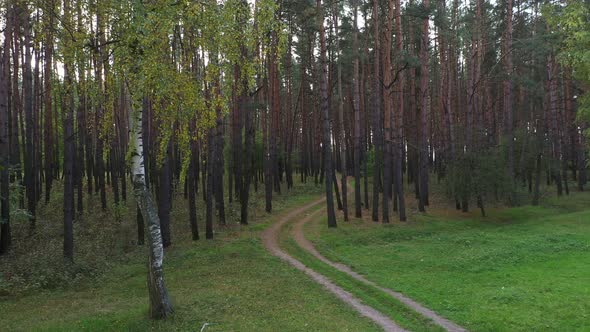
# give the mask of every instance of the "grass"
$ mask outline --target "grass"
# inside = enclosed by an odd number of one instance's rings
[[[280,244],[282,248],[305,265],[328,278],[332,282],[353,295],[363,303],[379,311],[390,318],[402,327],[412,331],[444,331],[429,320],[421,316],[398,301],[374,287],[363,283],[351,277],[320,261],[299,246],[291,236],[291,231],[294,225],[293,223],[289,223],[281,230],[280,239]],[[306,212],[310,214],[325,207],[323,203]]]
[[[166,251],[165,278],[176,311],[172,318],[162,321],[152,321],[147,318],[147,303],[145,249],[134,248],[122,258],[112,258],[115,262],[101,270],[98,277],[80,276],[80,282],[47,288],[29,288],[23,292],[7,292],[0,296],[0,319],[3,331],[74,331],[81,330],[104,331],[114,330],[139,331],[151,330],[160,331],[199,331],[204,323],[212,323],[205,331],[379,331],[378,327],[317,285],[305,275],[266,252],[259,240],[259,232],[285,210],[317,198],[317,188],[299,185],[289,194],[284,194],[275,200],[273,217],[254,212],[256,222],[248,227],[230,226],[217,229],[215,240],[193,242],[189,240],[188,224],[182,208],[178,205],[173,219],[173,246]],[[1,260],[2,267],[13,267],[12,256]],[[50,245],[51,254],[59,257],[62,252]],[[78,251],[86,251],[89,246],[79,245]],[[82,257],[75,263],[81,265],[87,262]],[[103,245],[102,240],[93,245]],[[123,218],[122,223],[131,222]],[[175,204],[184,204],[181,200]]]
[[[27,294],[42,289],[66,288],[87,282],[97,282],[99,278],[115,266],[144,260],[145,254],[143,247],[137,245],[136,204],[130,192],[127,201],[116,205],[111,201],[112,197],[111,193],[107,192],[108,209],[102,211],[98,195],[88,195],[84,192],[84,213],[76,215],[74,223],[74,264],[66,264],[63,259],[63,199],[61,183],[56,182],[50,202],[39,204],[35,231],[31,232],[30,224],[24,216],[12,220],[13,241],[10,250],[7,254],[0,256],[0,296],[11,296]],[[191,243],[191,233],[188,220],[188,203],[179,192],[174,198],[170,224],[172,245]],[[296,206],[315,197],[321,193],[321,188],[311,185],[296,183],[292,189],[283,191],[283,195],[274,195],[273,204],[274,213]],[[250,226],[246,229],[261,230],[270,219],[264,209],[264,191],[252,192],[249,206]],[[241,230],[239,223],[240,205],[235,199],[231,204],[226,201],[225,207],[227,226],[217,226],[217,217],[214,216],[214,229],[215,237],[237,232]],[[200,192],[197,201],[197,217],[202,238],[204,236],[205,205]]]
[[[444,329],[438,327],[428,320],[376,288],[365,284],[319,261],[303,250],[291,239],[284,243],[285,248],[295,257],[308,267],[320,273],[328,278],[337,285],[352,294],[363,303],[379,311],[390,318],[402,327],[411,331],[444,331]]]
[[[31,331],[116,330],[139,331],[199,331],[205,322],[211,324],[206,331],[376,331],[380,329],[323,289],[302,273],[267,253],[259,242],[259,233],[284,211],[317,198],[323,188],[298,184],[289,193],[274,198],[272,217],[264,213],[262,191],[253,197],[251,206],[252,224],[246,228],[236,224],[239,207],[237,203],[227,205],[228,226],[216,228],[216,240],[191,242],[185,201],[179,197],[175,200],[171,226],[173,246],[166,252],[165,270],[167,285],[177,313],[165,321],[152,321],[147,318],[145,248],[134,245],[134,204],[132,198],[125,205],[103,212],[96,208],[97,202],[89,198],[86,215],[75,223],[76,263],[70,267],[61,260],[60,198],[55,196],[47,206],[41,206],[36,234],[27,235],[28,225],[16,222],[14,226],[15,242],[13,251],[0,259],[0,320],[4,331]],[[576,193],[566,198],[545,198],[542,207],[526,206],[512,209],[488,208],[488,218],[479,217],[477,210],[466,215],[447,208],[430,208],[428,214],[415,214],[410,204],[411,221],[405,224],[395,223],[385,226],[361,220],[339,223],[338,229],[326,229],[324,219],[306,225],[306,233],[324,255],[333,260],[343,262],[383,286],[402,292],[473,331],[590,331],[590,213],[587,204],[590,194]],[[320,262],[302,250],[289,238],[287,229],[282,235],[282,246],[305,264],[323,274],[364,302],[387,315],[404,327],[416,331],[435,331],[439,328],[372,286],[367,286]],[[200,227],[204,219],[200,208]]]
[[[205,322],[214,323],[207,331],[293,331],[298,330],[343,331],[370,331],[377,330],[370,322],[360,317],[352,310],[324,291],[301,273],[267,254],[255,237],[243,236],[232,240],[221,240],[208,243],[202,242],[186,248],[177,248],[167,255],[166,278],[171,297],[177,311],[171,320],[159,321],[147,320],[147,296],[145,286],[145,266],[141,264],[121,266],[112,271],[111,275],[100,283],[75,290],[45,292],[16,300],[0,302],[0,315],[4,330],[117,330],[144,331],[149,329],[165,331],[176,330],[199,330]]]
[[[333,260],[342,262],[381,285],[402,292],[473,331],[590,331],[590,211],[587,204],[590,194],[574,193],[568,197],[546,199],[541,207],[526,206],[508,209],[490,209],[488,218],[478,217],[478,211],[465,215],[447,210],[415,215],[412,221],[405,224],[395,223],[385,226],[355,219],[348,223],[340,222],[338,229],[327,229],[323,219],[306,227],[306,234],[323,254]]]

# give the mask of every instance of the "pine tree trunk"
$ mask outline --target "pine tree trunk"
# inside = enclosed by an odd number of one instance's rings
[[[95,154],[93,149],[92,138],[92,129],[88,128],[85,137],[85,144],[86,166],[87,192],[90,197],[94,192],[93,185],[94,171],[95,173],[94,166],[95,165],[94,158]],[[92,117],[85,117],[85,125],[89,128],[93,120]],[[56,148],[55,152],[59,151]]]
[[[13,26],[13,53],[12,87],[12,108],[9,121],[10,162],[15,171],[13,172],[14,176],[11,175],[10,181],[16,180],[18,185],[22,185],[22,173],[21,150],[19,142],[19,124],[18,117],[22,118],[22,106],[19,79],[19,65],[21,56],[19,51],[21,50],[19,32],[22,29],[18,28],[20,23],[19,16],[13,14],[12,20]],[[22,194],[19,203],[20,207],[24,209],[24,202]],[[11,9],[16,12],[16,5]],[[57,139],[55,141],[57,144]]]
[[[357,0],[353,0],[353,20],[354,24],[353,33],[353,53],[354,57],[353,72],[353,101],[354,123],[354,166],[355,188],[355,218],[362,218],[361,187],[361,128],[363,125],[361,121],[360,98],[359,69],[359,65],[360,59],[358,45],[358,37]]]
[[[584,191],[584,187],[587,181],[587,167],[588,161],[586,151],[586,141],[585,137],[583,133],[577,133],[577,150],[578,184],[578,188],[580,191]]]
[[[77,128],[77,143],[75,169],[75,178],[77,189],[77,208],[79,216],[83,214],[83,193],[84,171],[85,160],[84,155],[85,147],[87,146],[86,139],[86,131],[88,127],[86,123],[86,114],[87,100],[85,76],[85,67],[82,59],[78,61],[79,92],[79,103],[76,116]],[[49,109],[51,106],[51,100],[47,100],[46,104]],[[79,29],[81,24],[81,16],[80,15],[78,21]],[[50,190],[51,184],[46,186],[46,190]],[[81,11],[80,5],[78,5],[77,12]],[[49,165],[48,170],[51,170],[52,165]],[[46,193],[46,198],[49,198],[49,193]],[[50,117],[46,117],[46,121],[49,121]],[[46,136],[51,136],[50,133],[46,133]],[[90,178],[90,175],[86,175]]]
[[[10,125],[9,120],[9,95],[10,73],[9,67],[10,65],[9,55],[10,51],[11,32],[9,28],[5,28],[4,44],[0,51],[0,254],[6,253],[10,247],[11,241],[10,214],[9,170],[10,142],[9,129]]]
[[[513,65],[512,62],[512,42],[513,0],[507,0],[505,36],[503,54],[504,52],[504,68],[506,77],[503,83],[503,89],[504,101],[503,99],[505,122],[505,131],[504,135],[507,142],[508,156],[507,162],[508,176],[511,180],[515,178],[514,151],[514,121],[512,87],[513,89],[512,78]],[[511,185],[509,197],[511,204],[516,204],[516,198],[514,190]]]
[[[346,139],[344,115],[344,98],[342,90],[342,60],[340,54],[338,57],[337,81],[338,87],[338,101],[339,133],[338,141],[340,142],[341,168],[341,185],[342,209],[345,222],[349,220],[348,214],[347,181],[347,158]],[[341,54],[338,20],[338,4],[334,3],[334,23],[336,39],[336,53]]]
[[[539,206],[540,190],[541,175],[542,161],[542,154],[538,152],[536,160],[535,175],[535,180],[534,187],[532,205],[534,206]]]
[[[216,107],[216,134],[214,146],[215,148],[214,164],[215,162],[214,175],[214,180],[215,188],[214,186],[216,207],[219,215],[219,222],[222,226],[226,224],[223,178],[224,172],[224,148],[223,125],[223,117],[221,107]],[[220,84],[217,80],[215,87],[217,98],[221,98],[221,89]],[[242,176],[240,172],[236,172],[236,184],[241,183]],[[234,149],[239,149],[241,152],[241,144],[234,145]],[[239,130],[239,135],[237,139],[241,142],[241,130]]]
[[[361,66],[360,81],[360,98],[359,102],[360,118],[361,154],[360,158],[363,165],[363,186],[364,206],[366,210],[369,210],[370,203],[369,202],[368,166],[368,154],[369,146],[368,142],[369,122],[368,110],[366,106],[366,87],[368,83],[367,74],[369,71],[368,58],[369,60],[368,41],[368,34],[364,33],[364,61],[361,61],[360,68]],[[366,23],[366,11],[364,11],[364,18]]]
[[[296,111],[293,107],[293,99],[292,64],[292,46],[293,42],[292,33],[289,33],[288,42],[288,47],[285,61],[286,81],[287,95],[286,102],[287,120],[284,147],[286,155],[286,163],[285,168],[286,174],[287,188],[290,189],[293,187],[293,168],[292,157],[294,136],[295,134]],[[289,18],[289,24],[291,24],[291,18]]]
[[[379,204],[379,196],[381,177],[380,178],[381,170],[382,140],[381,134],[382,132],[381,128],[382,126],[381,119],[382,115],[381,108],[381,92],[380,63],[379,28],[380,24],[379,17],[379,11],[378,0],[373,0],[373,11],[374,47],[374,59],[373,64],[374,68],[373,73],[373,124],[374,146],[374,158],[373,181],[373,190],[372,221],[377,222],[379,218],[378,214]]]
[[[428,199],[428,184],[429,180],[428,159],[428,138],[430,137],[428,125],[430,114],[429,77],[429,57],[428,53],[429,37],[429,17],[427,16],[423,19],[422,28],[420,54],[420,140],[419,163],[419,211],[424,212]],[[429,4],[429,0],[423,0],[423,6],[426,11],[430,9]]]
[[[317,0],[318,21],[320,44],[320,64],[321,68],[320,77],[320,91],[322,119],[323,139],[322,143],[323,147],[325,178],[327,208],[328,220],[328,227],[337,227],[334,206],[332,188],[333,172],[330,136],[329,102],[328,99],[328,79],[326,53],[326,44],[324,26],[324,19],[321,0]]]
[[[71,62],[69,58],[65,56],[64,61],[64,70],[65,98],[63,119],[64,159],[64,191],[63,195],[64,219],[64,237],[63,250],[65,259],[69,261],[73,261],[74,247],[73,228],[74,210],[74,159],[75,149],[74,142],[75,138],[73,129],[74,103],[74,88],[71,76]],[[64,22],[70,23],[70,10],[68,1],[64,0]]]
[[[383,196],[382,223],[389,223],[389,207],[392,194],[392,163],[393,165],[392,156],[393,152],[392,145],[392,116],[394,104],[393,103],[393,81],[391,63],[391,50],[393,29],[394,9],[394,0],[388,0],[388,8],[385,27],[383,34],[382,51],[383,57],[383,82],[384,86],[383,91],[384,121],[384,138],[383,151],[384,161],[383,180],[384,184],[383,191]]]
[[[96,178],[98,182],[96,188],[100,193],[101,206],[103,210],[107,210],[106,190],[105,175],[106,171],[105,167],[103,146],[104,144],[103,140],[100,135],[99,130],[100,125],[104,112],[104,101],[100,101],[95,116],[95,121],[96,129],[94,130],[96,151],[95,162]],[[106,67],[107,61],[105,61],[105,51],[102,47],[98,47],[97,52],[98,52],[95,67],[97,83],[102,93],[107,92],[106,76],[108,72]],[[100,45],[106,45],[105,24],[103,15],[97,7],[97,23]]]
[[[262,111],[262,121],[263,141],[262,145],[263,151],[263,160],[264,176],[265,198],[265,211],[269,214],[272,210],[272,178],[271,161],[269,156],[268,131],[268,112],[265,108]],[[268,90],[271,90],[270,86]],[[269,95],[273,95],[270,92]],[[269,85],[267,82],[267,86]]]
[[[553,159],[551,163],[551,172],[555,179],[557,186],[557,192],[558,196],[563,196],[563,186],[561,174],[562,151],[561,142],[559,131],[559,111],[557,103],[558,93],[557,88],[558,88],[557,65],[553,56],[549,54],[547,62],[547,76],[549,91],[547,91],[549,98],[549,109],[551,128],[551,138],[553,145]]]
[[[273,31],[271,34],[270,75],[271,101],[271,112],[270,135],[270,162],[272,169],[272,181],[275,192],[280,194],[279,164],[277,146],[279,138],[279,118],[281,106],[279,79],[279,65],[278,44],[279,42],[277,32]]]
[[[240,84],[240,77],[241,73],[239,65],[235,64],[233,69],[234,73],[233,82],[232,97],[233,101],[231,119],[231,138],[232,144],[231,149],[232,153],[231,168],[234,174],[233,179],[236,183],[230,183],[230,187],[233,189],[229,196],[234,196],[233,194],[232,194],[235,188],[235,196],[240,197],[239,196],[240,194],[242,177],[241,170],[241,146],[242,142],[240,122],[240,116],[238,88]]]
[[[84,154],[83,142],[81,133],[85,130],[83,124],[81,120],[82,115],[82,107],[83,106],[79,105],[77,113],[77,122],[78,140],[77,144],[75,148],[75,165],[84,165]],[[75,166],[74,170],[75,184],[77,191],[77,211],[79,215],[83,214],[83,174],[83,166]]]
[[[394,167],[395,177],[395,190],[399,203],[398,208],[400,221],[406,221],[406,216],[405,201],[403,185],[403,164],[405,147],[403,137],[404,94],[403,92],[404,86],[404,70],[399,70],[398,84],[397,103],[398,110],[395,117],[394,140],[394,159],[395,163]],[[396,0],[395,8],[396,24],[396,49],[399,57],[403,52],[402,18],[401,15],[401,5],[400,0]]]
[[[197,143],[194,137],[196,134],[196,125],[195,121],[192,121],[190,127],[191,135],[190,144],[191,154],[189,167],[187,179],[187,190],[189,210],[189,220],[191,229],[192,239],[197,241],[199,238],[199,234],[197,221],[196,206],[196,197],[197,195],[195,185],[197,182],[195,179],[198,173],[197,165],[198,163],[198,158]]]
[[[241,214],[240,223],[244,225],[248,225],[248,218],[249,196],[251,180],[253,175],[252,172],[252,166],[253,162],[252,157],[252,153],[254,142],[254,129],[252,117],[253,110],[248,106],[246,106],[247,101],[247,97],[244,92],[242,96],[240,105],[243,109],[242,112],[245,118],[245,150],[244,163],[242,166],[244,169],[244,178],[243,185],[241,189],[242,191],[240,195],[241,203]],[[247,80],[243,82],[244,90],[247,86]]]
[[[53,39],[52,32],[54,15],[48,14],[46,19],[50,27],[46,29],[45,39],[44,82],[45,89],[44,94],[44,102],[45,106],[44,113],[44,136],[45,190],[45,202],[48,203],[50,199],[54,171],[53,158],[53,117],[52,94],[52,83],[51,78],[52,73],[53,49]],[[54,6],[54,1],[49,1],[49,5],[53,10]]]
[[[33,171],[34,195],[35,205],[37,205],[40,200],[42,187],[41,179],[42,171],[41,163],[42,153],[41,143],[39,135],[40,119],[42,116],[42,108],[41,95],[43,94],[40,82],[41,80],[40,74],[41,60],[39,51],[35,51],[34,63],[36,63],[34,71],[33,110],[33,144],[34,148],[33,159],[33,165],[32,163]],[[37,42],[33,42],[33,46],[35,50],[40,50],[41,46]]]
[[[161,233],[164,249],[171,245],[170,222],[170,215],[172,195],[172,182],[171,161],[172,163],[171,151],[173,143],[171,138],[167,145],[166,155],[159,173],[158,201],[158,216],[160,221]]]
[[[207,162],[206,190],[203,191],[206,193],[206,239],[212,239],[213,237],[213,184],[214,164],[213,160],[214,150],[214,129],[209,129],[207,139]]]
[[[31,219],[30,221],[31,229],[35,229],[36,215],[36,191],[34,159],[35,152],[34,139],[34,116],[33,103],[34,99],[33,88],[32,58],[31,49],[32,44],[31,31],[28,9],[25,7],[24,28],[24,51],[25,55],[24,59],[23,76],[23,89],[25,121],[26,128],[24,128],[25,155],[24,153],[25,168],[24,177],[28,212],[30,213]]]

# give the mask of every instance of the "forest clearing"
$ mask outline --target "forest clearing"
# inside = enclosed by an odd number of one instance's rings
[[[585,0],[198,0],[0,0],[0,331],[462,331],[590,331],[590,196],[588,190],[590,98],[590,3]]]
[[[145,265],[142,261],[143,250],[132,247],[100,276],[84,278],[73,284],[47,285],[45,290],[12,295],[4,294],[0,299],[1,316],[5,330],[162,330],[199,330],[207,322],[209,331],[258,330],[380,331],[379,326],[356,312],[302,273],[286,264],[264,249],[261,232],[297,209],[294,218],[281,228],[278,241],[280,248],[358,299],[406,329],[413,331],[438,331],[444,329],[411,310],[379,287],[398,291],[470,331],[587,330],[589,265],[587,260],[590,229],[587,193],[574,193],[567,204],[558,199],[549,199],[540,207],[524,207],[494,211],[484,219],[477,213],[448,215],[444,210],[428,216],[416,215],[407,226],[397,221],[386,227],[368,220],[353,220],[334,229],[326,229],[320,190],[314,186],[295,185],[294,195],[277,202],[277,213],[267,217],[263,214],[249,228],[231,227],[220,231],[212,243],[191,241],[188,223],[177,224],[172,233],[179,241],[166,254],[166,275],[176,311],[172,319],[151,321],[146,318]],[[368,286],[318,260],[296,243],[293,223],[306,222],[299,229],[321,254],[332,262],[343,264],[378,285]],[[134,219],[115,226],[132,233]]]

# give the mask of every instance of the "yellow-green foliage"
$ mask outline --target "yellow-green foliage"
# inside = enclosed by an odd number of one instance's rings
[[[560,46],[560,58],[563,62],[572,67],[575,78],[583,82],[586,86],[585,95],[579,98],[579,116],[586,120],[590,120],[590,97],[587,90],[587,84],[590,84],[590,7],[587,2],[580,0],[567,1],[566,5],[559,4],[551,5],[546,5],[543,9],[543,14],[550,25],[557,33],[561,34],[563,42]]]
[[[217,113],[227,114],[233,96],[248,92],[240,89],[253,89],[257,78],[264,69],[263,59],[271,49],[263,46],[271,44],[271,36],[276,34],[278,53],[282,52],[285,41],[285,26],[277,17],[278,4],[271,0],[260,0],[254,9],[246,0],[227,0],[220,3],[215,0],[193,1],[186,0],[120,1],[111,0],[94,2],[81,0],[73,3],[68,15],[57,23],[56,60],[68,65],[72,85],[65,87],[71,90],[76,108],[84,99],[89,109],[103,111],[95,128],[88,128],[98,132],[107,150],[115,133],[113,125],[117,117],[118,108],[127,101],[118,99],[122,91],[131,97],[132,112],[141,110],[143,98],[149,98],[155,121],[160,127],[155,141],[158,145],[157,162],[163,161],[170,139],[175,139],[183,150],[188,152],[191,139],[202,139],[206,137],[206,131],[214,126]],[[183,163],[183,173],[187,170],[190,153],[185,153]],[[91,70],[89,59],[94,62],[92,69],[101,64],[104,70]],[[54,12],[63,11],[59,4],[50,10]],[[194,131],[188,130],[193,122],[197,123]],[[234,69],[239,69],[239,77],[234,77]]]
[[[252,16],[253,10],[245,0],[228,0],[220,4],[216,0],[198,1],[178,1],[174,3],[164,0],[156,0],[148,2],[134,1],[130,3],[106,2],[104,6],[111,6],[111,13],[117,17],[113,30],[122,44],[113,49],[114,59],[113,77],[107,78],[114,91],[102,93],[102,97],[107,99],[104,130],[105,139],[111,129],[113,100],[108,100],[123,83],[130,96],[135,109],[141,106],[141,99],[149,97],[153,107],[155,120],[160,126],[157,141],[159,145],[158,162],[163,161],[169,141],[174,136],[184,151],[190,151],[190,123],[196,121],[196,140],[205,137],[206,130],[215,125],[216,112],[227,113],[231,99],[232,93],[242,93],[243,85],[234,83],[234,68],[239,68],[239,82],[247,81],[249,90],[255,85],[256,65],[260,60],[251,56],[257,46],[265,42],[272,31],[284,30],[275,18],[278,7],[274,1],[260,0],[257,10],[256,27]],[[183,173],[188,167],[190,154],[186,153],[183,163]],[[200,59],[201,65],[194,63],[196,58]]]

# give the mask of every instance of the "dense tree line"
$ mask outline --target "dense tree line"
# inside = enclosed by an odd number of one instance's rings
[[[272,212],[272,197],[292,187],[295,180],[325,185],[329,227],[337,227],[334,199],[348,221],[347,175],[354,177],[354,217],[362,217],[364,207],[374,221],[389,222],[394,212],[402,222],[407,219],[406,191],[412,191],[421,212],[430,205],[431,179],[442,181],[456,208],[467,212],[473,201],[483,214],[490,199],[512,205],[524,204],[522,192],[530,191],[533,204],[539,204],[541,181],[555,186],[558,195],[584,189],[587,181],[586,122],[576,120],[579,98],[588,88],[576,80],[581,70],[574,62],[561,60],[568,38],[540,12],[562,12],[566,7],[545,1],[515,0],[429,1],[371,0],[323,1],[269,0],[183,1],[5,0],[0,7],[3,19],[0,52],[0,185],[1,205],[0,254],[11,249],[10,208],[27,210],[30,231],[35,233],[38,205],[47,203],[52,195],[64,195],[64,258],[74,261],[73,221],[84,212],[84,195],[100,200],[103,210],[129,199],[130,182],[137,201],[137,243],[144,244],[146,236],[150,249],[150,293],[152,316],[161,318],[171,312],[162,275],[163,249],[171,245],[170,218],[174,193],[182,192],[189,203],[188,216],[194,241],[200,239],[196,209],[198,198],[206,202],[205,238],[213,238],[214,218],[220,226],[226,224],[226,204],[239,203],[241,224],[248,225],[250,192],[264,190],[266,212]],[[63,192],[54,191],[54,181],[63,181]]]

